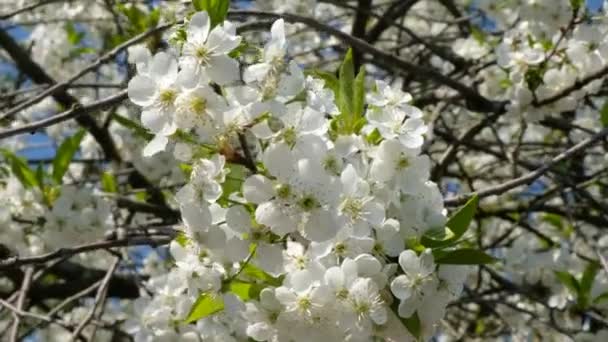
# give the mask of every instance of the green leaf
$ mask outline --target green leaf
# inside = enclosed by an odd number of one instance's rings
[[[238,280],[232,280],[227,287],[227,291],[228,291],[234,294],[244,301],[248,301],[252,299],[259,299],[259,295],[261,291],[266,287],[260,284],[246,282]]]
[[[76,134],[69,138],[65,139],[59,147],[52,163],[53,168],[52,173],[52,177],[54,181],[58,184],[62,184],[62,179],[67,171],[70,164],[79,147],[82,140],[86,132],[83,128],[76,133]]]
[[[34,171],[30,168],[25,160],[17,156],[10,151],[5,149],[0,149],[6,161],[10,166],[13,173],[25,188],[29,188],[39,186],[38,179]]]
[[[571,274],[565,271],[554,271],[554,273],[556,277],[574,296],[578,296],[578,295],[580,291],[580,286],[578,282],[575,277]]]
[[[215,294],[207,293],[202,293],[197,299],[193,305],[185,321],[186,323],[190,323],[194,322],[218,312],[224,309],[224,302],[222,297]]]
[[[411,316],[407,318],[404,318],[399,315],[399,308],[398,310],[400,304],[398,300],[396,300],[390,305],[390,309],[394,312],[395,315],[402,323],[410,333],[416,340],[420,340],[421,335],[422,331],[421,323],[417,311]]]
[[[178,232],[177,237],[176,235],[175,240],[180,246],[185,247],[189,244],[190,240],[188,236],[184,233],[182,232]]]
[[[155,136],[145,128],[140,125],[134,121],[128,118],[115,113],[111,116],[117,123],[124,127],[129,129],[136,135],[142,138],[147,141],[149,141]]]
[[[333,91],[336,98],[336,100],[339,96],[339,88],[340,90],[339,82],[338,78],[332,73],[331,73],[324,71],[319,70],[315,70],[311,72],[310,73],[310,74],[317,78],[323,79],[325,82],[325,87],[332,90]]]
[[[198,11],[207,11],[210,18],[212,27],[213,27],[223,22],[225,19],[229,8],[230,2],[229,0],[192,0],[193,7]]]
[[[578,305],[582,308],[586,308],[590,305],[591,292],[594,280],[600,268],[599,263],[595,262],[589,262],[586,267],[581,277],[579,284],[579,292],[577,297],[577,301]]]
[[[274,277],[267,273],[265,271],[250,263],[246,263],[243,267],[242,273],[252,278],[257,279],[269,285],[276,287],[280,286],[282,283],[282,279],[279,277]]]
[[[475,26],[471,26],[471,34],[474,39],[481,45],[483,45],[486,41],[486,34],[479,28]]]
[[[218,202],[219,204],[224,205],[228,204],[230,195],[240,191],[245,178],[247,172],[245,167],[241,165],[237,164],[228,163],[226,166],[230,172],[226,175],[226,179],[222,186],[222,195]]]
[[[600,120],[603,127],[608,127],[608,100],[607,100],[602,107],[601,111],[600,112]]]
[[[342,115],[346,118],[351,117],[353,112],[353,105],[354,73],[354,66],[352,53],[352,49],[349,49],[339,70],[339,87],[338,106]]]
[[[465,265],[471,265],[490,264],[496,262],[498,260],[480,250],[468,248],[463,248],[450,251],[446,251],[441,253],[436,258],[435,262],[438,264]]]
[[[376,127],[374,130],[366,136],[366,141],[371,144],[374,145],[378,145],[382,140],[382,136]]]
[[[362,67],[354,81],[353,106],[353,119],[357,119],[363,116],[365,103],[365,71]]]
[[[42,163],[39,163],[36,169],[35,175],[36,177],[39,188],[44,191],[44,185],[45,171]]]
[[[72,22],[66,22],[65,26],[64,27],[66,31],[67,37],[68,42],[72,45],[76,45],[80,43],[84,37],[85,36],[85,32],[79,31],[77,30]]]
[[[408,318],[400,318],[404,325],[411,334],[418,340],[420,339],[422,330],[421,323],[418,315],[416,311],[413,315]]]
[[[238,46],[236,48],[229,52],[228,56],[235,59],[242,55],[249,47],[249,44],[244,40],[242,40]]]
[[[114,175],[108,172],[104,172],[102,175],[101,180],[102,189],[106,192],[111,193],[117,193],[118,191],[117,183],[115,178]]]
[[[585,269],[581,278],[580,285],[581,293],[590,294],[594,280],[600,268],[599,264],[596,262],[589,262]]]
[[[471,199],[453,215],[451,216],[446,224],[447,227],[451,229],[457,239],[464,235],[468,228],[475,214],[477,208],[478,202],[478,196],[474,195]]]
[[[445,230],[432,230],[430,231],[422,237],[421,242],[424,246],[432,248],[440,248],[454,245],[466,232],[475,214],[478,203],[478,196],[475,195],[462,207],[449,218]]]
[[[570,3],[573,10],[579,10],[582,6],[584,4],[585,0],[570,0]]]
[[[608,301],[608,292],[605,292],[594,298],[593,303],[594,304],[600,304],[606,301]]]

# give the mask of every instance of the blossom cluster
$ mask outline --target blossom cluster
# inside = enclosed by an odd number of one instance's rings
[[[422,111],[410,104],[412,96],[377,80],[372,93],[355,95],[368,104],[359,118],[343,109],[357,110],[343,90],[340,101],[324,80],[307,74],[293,61],[288,61],[284,20],[273,22],[269,38],[253,63],[243,64],[233,54],[243,41],[229,21],[213,26],[206,12],[197,12],[184,24],[185,37],[169,50],[152,55],[146,50],[138,47],[137,74],[128,84],[130,101],[142,107],[141,124],[155,135],[142,152],[153,158],[158,151],[171,151],[189,173],[189,181],[174,195],[183,219],[183,234],[169,248],[176,264],[169,272],[149,280],[154,296],[142,299],[139,325],[130,321],[129,330],[141,339],[172,338],[201,335],[216,340],[240,340],[250,337],[258,341],[307,341],[312,339],[366,341],[402,330],[399,334],[431,337],[449,301],[459,295],[467,273],[465,266],[436,265],[431,249],[414,249],[406,243],[419,240],[427,231],[443,228],[446,219],[439,190],[429,179],[430,159],[420,154],[427,128]],[[418,321],[419,331],[406,331],[396,317]]]

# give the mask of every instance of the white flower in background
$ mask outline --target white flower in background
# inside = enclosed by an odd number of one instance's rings
[[[176,110],[175,103],[180,91],[179,86],[176,82],[178,77],[178,67],[176,59],[167,53],[163,52],[159,52],[151,60],[147,74],[139,74],[132,78],[128,86],[128,94],[132,102],[139,106],[143,107],[141,118],[142,124],[156,135],[148,144],[144,150],[144,156],[151,156],[165,149],[168,142],[168,136],[174,133],[177,128],[173,121],[173,114]]]
[[[279,82],[278,75],[286,66],[285,58],[287,49],[287,43],[285,35],[285,26],[283,18],[273,22],[271,29],[271,37],[264,47],[262,55],[262,62],[251,66],[246,69],[244,75],[244,80],[247,84],[255,81],[260,82],[264,81],[266,78],[271,79],[267,87],[277,87]]]
[[[434,274],[435,270],[435,265],[431,251],[427,249],[418,257],[414,251],[409,250],[403,251],[399,256],[399,264],[404,274],[397,276],[391,283],[391,291],[397,298],[401,300],[399,307],[399,315],[402,317],[409,317],[420,308],[423,300],[427,296],[432,296],[436,289],[437,285],[437,281]]]
[[[211,23],[207,12],[198,12],[189,20],[187,31],[187,40],[183,46],[182,55],[180,59],[180,65],[187,69],[200,71],[204,71],[213,82],[223,85],[239,80],[239,74],[238,63],[233,59],[228,56],[228,53],[238,47],[241,41],[240,37],[235,35],[235,27],[226,22],[211,29]]]

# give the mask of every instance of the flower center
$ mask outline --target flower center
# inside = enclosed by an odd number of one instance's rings
[[[207,102],[204,98],[200,97],[193,97],[190,102],[190,108],[192,112],[200,116],[204,115],[206,112],[207,106]]]
[[[346,251],[347,248],[345,244],[343,243],[339,243],[335,245],[334,250],[337,255],[343,255]]]
[[[200,65],[201,65],[205,66],[209,64],[210,60],[211,51],[209,49],[204,46],[201,46],[195,49],[195,56],[198,60]]]
[[[361,216],[363,207],[363,203],[360,199],[352,198],[349,197],[343,201],[341,208],[341,211],[351,218],[354,219],[359,219]]]
[[[410,166],[410,162],[408,158],[404,156],[403,156],[398,160],[397,167],[400,170],[402,170]]]
[[[302,311],[309,311],[312,306],[312,302],[309,297],[306,296],[299,299],[297,303],[298,308]]]
[[[173,105],[177,96],[177,92],[175,90],[171,89],[165,89],[160,92],[159,97],[159,103],[162,108],[167,108]]]
[[[317,200],[313,197],[309,195],[302,197],[298,204],[305,211],[309,211],[316,208],[320,206]]]
[[[278,197],[282,199],[286,199],[291,193],[291,190],[289,185],[285,184],[279,184],[275,186],[275,191]]]
[[[346,300],[348,297],[349,293],[347,289],[345,288],[343,288],[337,292],[336,297],[340,300]]]

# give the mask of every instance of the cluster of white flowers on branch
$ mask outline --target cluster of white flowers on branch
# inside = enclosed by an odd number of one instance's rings
[[[219,0],[117,2],[92,0],[26,2],[1,2],[0,67],[11,70],[0,84],[0,339],[133,341],[327,341],[497,340],[605,341],[608,327],[608,265],[608,239],[602,228],[608,225],[606,154],[608,131],[606,9],[582,0],[357,0],[278,0],[250,2]],[[56,155],[33,159],[25,149],[39,139],[50,142]]]
[[[159,151],[171,151],[189,173],[188,182],[175,195],[184,221],[184,233],[169,248],[177,266],[152,281],[155,295],[146,301],[139,324],[129,325],[140,336],[169,336],[185,338],[195,333],[221,340],[221,336],[248,336],[258,341],[307,341],[312,339],[366,341],[392,334],[408,334],[395,315],[407,321],[411,338],[431,337],[449,301],[459,296],[467,273],[466,266],[446,265],[455,260],[441,256],[437,266],[434,259],[438,254],[418,243],[427,232],[441,230],[446,222],[441,195],[435,183],[429,181],[429,159],[419,154],[427,129],[419,109],[409,104],[412,96],[377,80],[373,91],[367,91],[364,71],[355,76],[350,51],[343,63],[338,77],[307,75],[295,62],[287,60],[284,20],[275,21],[260,55],[246,66],[235,58],[244,42],[235,32],[235,26],[229,22],[213,23],[206,12],[197,12],[177,31],[174,48],[154,55],[138,49],[137,75],[129,82],[129,98],[142,108],[141,124],[155,134],[142,153],[152,156]]]

